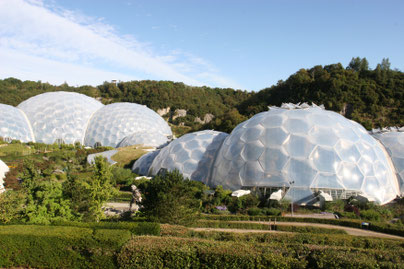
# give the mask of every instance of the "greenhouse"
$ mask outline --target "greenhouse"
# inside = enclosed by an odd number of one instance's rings
[[[164,136],[168,139],[173,135],[170,128],[166,121],[154,111],[142,105],[131,103],[113,103],[103,107],[93,115],[87,128],[84,144],[91,147],[98,145],[116,147],[126,137],[135,133],[155,133]]]
[[[34,134],[36,142],[47,143],[45,144],[60,143],[73,144],[77,142],[83,144],[86,128],[89,120],[94,112],[104,106],[99,101],[85,95],[72,92],[51,92],[45,93],[32,97],[21,103],[18,106],[27,116],[31,124]]]
[[[281,189],[285,190],[287,198],[298,203],[307,203],[314,199],[315,193],[322,191],[329,194],[335,199],[343,199],[353,195],[362,195],[382,204],[389,202],[394,199],[400,194],[396,175],[389,157],[382,145],[377,141],[359,124],[345,118],[340,114],[315,106],[286,104],[281,107],[271,107],[269,111],[260,113],[237,126],[225,140],[216,158],[211,180],[212,185],[219,185],[232,190],[243,188],[263,188],[270,191]]]
[[[178,170],[187,178],[205,183],[205,184],[210,185],[209,180],[215,156],[222,143],[228,134],[221,132],[206,130],[184,135],[170,143],[168,146],[164,147],[154,159],[149,169],[149,175],[157,175],[162,169],[169,171]]]
[[[19,140],[25,142],[35,141],[33,132],[30,124],[24,112],[18,108],[8,105],[0,104],[0,137],[6,140]]]
[[[398,129],[400,128],[390,128],[388,129],[380,130],[376,130],[372,133],[374,137],[380,141],[384,146],[389,154],[393,163],[395,167],[396,173],[399,180],[401,195],[404,195],[404,128]]]
[[[160,147],[166,144],[172,137],[171,129],[165,120],[152,110],[142,105],[131,103],[116,103],[105,106],[95,99],[79,93],[58,91],[60,92],[48,92],[30,98],[22,102],[16,107],[0,104],[0,137],[7,141],[18,140],[22,142],[38,142],[48,144],[71,144],[78,143],[93,147],[100,146],[123,147],[138,144],[154,147]]]

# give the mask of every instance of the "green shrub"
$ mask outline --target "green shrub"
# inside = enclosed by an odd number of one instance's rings
[[[281,210],[280,210],[276,208],[264,208],[263,210],[262,208],[262,213],[268,216],[280,216],[281,214]]]
[[[381,217],[380,213],[375,210],[371,209],[367,210],[362,210],[360,213],[360,217],[366,220],[373,221],[378,221],[382,218]]]
[[[253,208],[249,208],[247,212],[249,214],[247,215],[253,216],[262,215],[262,210],[260,208],[254,207]]]

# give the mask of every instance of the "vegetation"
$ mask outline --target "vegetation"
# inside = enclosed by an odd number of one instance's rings
[[[28,81],[23,81],[13,78],[8,78],[0,81],[0,103],[16,105],[32,96],[49,91],[72,91],[77,92],[100,99],[103,103],[124,102],[132,102],[146,105],[155,111],[169,107],[170,111],[165,116],[170,122],[175,124],[174,131],[179,135],[191,130],[214,129],[229,132],[239,123],[259,112],[266,111],[268,106],[274,105],[278,106],[285,102],[304,102],[320,104],[324,104],[326,108],[343,114],[348,118],[359,122],[367,128],[390,126],[404,126],[404,120],[402,116],[404,112],[404,73],[398,70],[392,70],[389,60],[385,59],[373,70],[369,69],[369,64],[366,58],[353,57],[346,69],[339,63],[299,70],[284,81],[255,93],[227,88],[226,89],[188,86],[182,83],[167,81],[152,81],[148,80],[123,82],[117,84],[105,82],[97,87],[88,86],[74,87],[65,84],[54,86],[47,83]],[[198,116],[201,120],[207,114],[211,114],[215,117],[210,123],[202,124],[195,121]],[[175,109],[186,109],[187,116],[174,119]]]
[[[151,181],[146,186],[142,191],[144,194],[143,208],[142,210],[150,220],[162,223],[179,224],[189,224],[196,221],[201,204],[201,200],[199,198],[204,188],[202,183],[183,179],[185,178],[177,170],[162,176],[157,176]]]
[[[262,90],[241,103],[238,108],[242,114],[250,116],[259,112],[267,110],[267,106],[274,105],[278,106],[285,102],[313,102],[317,104],[324,104],[326,109],[340,112],[347,117],[360,123],[368,129],[375,127],[394,126],[404,126],[404,107],[402,103],[404,99],[404,73],[397,70],[391,70],[389,60],[385,59],[373,70],[369,69],[366,58],[352,58],[350,64],[345,68],[340,64],[333,64],[324,66],[318,66],[308,69],[301,69],[284,81],[279,81],[277,85]]]

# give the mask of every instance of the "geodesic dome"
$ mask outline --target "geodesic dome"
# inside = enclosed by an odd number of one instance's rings
[[[225,133],[207,130],[187,134],[173,141],[167,146],[163,148],[154,160],[149,170],[149,174],[156,175],[163,169],[170,171],[177,169],[187,178],[202,182],[208,185],[210,184],[209,180],[213,163],[217,152],[224,140],[229,135]]]
[[[160,147],[165,145],[169,142],[167,136],[157,132],[146,131],[142,131],[140,132],[136,132],[126,137],[120,141],[117,147],[125,147],[133,145],[141,145],[153,147]]]
[[[133,164],[132,171],[137,174],[144,176],[148,176],[148,172],[151,165],[156,156],[159,154],[160,150],[156,150],[145,154],[143,155]]]
[[[87,129],[84,144],[88,146],[94,146],[97,142],[104,146],[116,147],[120,141],[131,134],[144,132],[157,133],[167,137],[172,135],[171,130],[166,121],[155,112],[145,106],[132,103],[114,103],[105,106],[96,112],[91,119]]]
[[[83,143],[88,122],[94,112],[104,106],[95,99],[79,93],[58,91],[60,92],[49,92],[34,96],[19,104],[18,107],[25,112],[31,124],[36,141],[48,144],[59,142],[70,144],[78,142]]]
[[[391,129],[391,131],[387,131],[377,132],[372,135],[379,140],[384,146],[391,158],[394,165],[399,182],[401,195],[404,195],[404,130],[399,132],[399,129]]]
[[[26,142],[35,141],[34,135],[29,122],[24,112],[18,108],[8,105],[0,104],[0,137],[7,138],[14,140],[19,140],[22,142]]]
[[[4,184],[3,186],[4,182],[5,175],[8,171],[9,173],[9,168],[1,159],[0,162],[0,193],[4,192],[5,191],[4,188]]]
[[[278,187],[288,189],[286,197],[296,202],[301,202],[312,197],[314,192],[320,190],[331,193],[335,198],[341,198],[348,193],[362,193],[383,204],[393,200],[399,193],[397,179],[382,146],[360,125],[343,117],[340,114],[317,107],[305,104],[302,106],[286,105],[281,108],[273,107],[268,111],[260,113],[248,120],[238,125],[225,140],[217,155],[212,176],[212,184],[235,190],[244,187]]]

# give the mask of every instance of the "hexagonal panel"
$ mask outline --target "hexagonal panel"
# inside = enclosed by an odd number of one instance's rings
[[[265,148],[265,149],[259,160],[259,161],[265,172],[272,174],[276,173],[276,171],[281,171],[285,165],[288,159],[288,157],[284,151],[280,149],[272,148]]]
[[[363,182],[364,177],[363,175],[359,169],[355,164],[343,162],[338,170],[337,174],[340,180],[347,190],[360,190]]]
[[[260,137],[260,140],[264,145],[274,147],[279,147],[283,145],[287,140],[289,136],[289,134],[282,128],[267,128],[264,130],[264,134]]]
[[[303,136],[291,135],[289,139],[285,144],[284,147],[291,157],[292,156],[296,158],[301,157],[308,157],[314,149],[315,145],[310,142],[308,138]]]
[[[241,153],[242,158],[246,161],[257,161],[263,152],[264,151],[264,147],[262,143],[259,141],[254,141],[252,142],[246,143],[244,144],[243,149]]]
[[[303,160],[299,160],[291,158],[284,168],[283,171],[285,171],[290,178],[290,180],[295,181],[294,186],[304,187],[305,186],[310,186],[315,177],[317,173],[307,162]]]
[[[346,162],[350,162],[354,163],[358,162],[361,156],[360,152],[359,151],[356,146],[352,143],[344,140],[340,140],[336,145],[334,148],[340,159]]]
[[[319,171],[324,172],[335,173],[341,160],[339,158],[333,150],[326,149],[321,147],[322,146],[317,146],[317,147],[313,152],[310,157],[310,158],[313,162],[315,168]]]
[[[307,134],[311,128],[312,126],[308,121],[304,121],[300,119],[287,119],[285,122],[284,127],[287,131],[293,134]]]
[[[318,126],[314,126],[310,131],[309,133],[309,137],[311,141],[315,144],[329,147],[333,147],[338,141],[339,140],[333,129]]]

